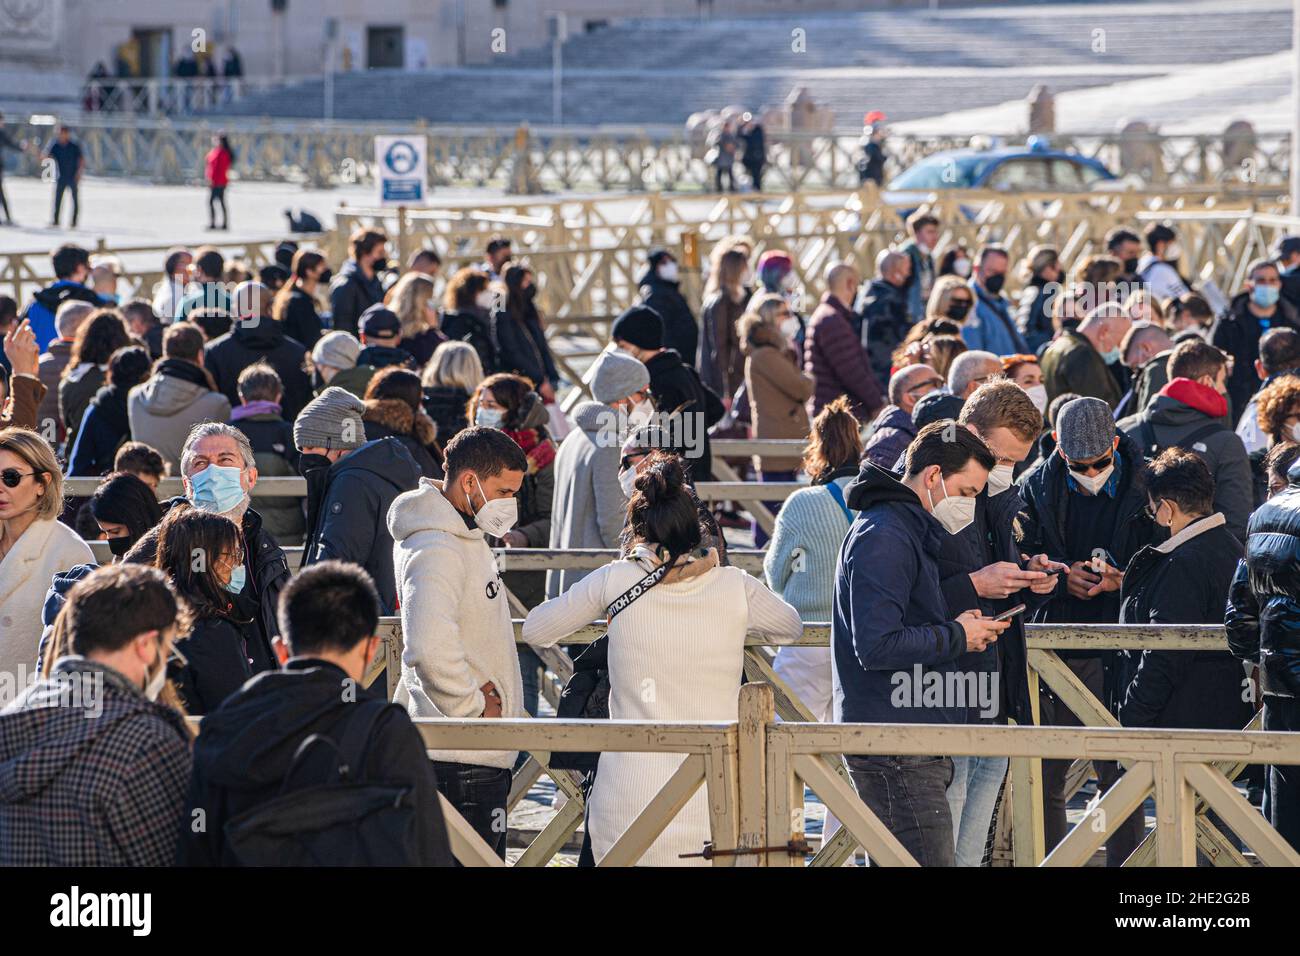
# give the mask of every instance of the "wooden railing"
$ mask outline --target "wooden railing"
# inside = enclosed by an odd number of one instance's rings
[[[1247,865],[1248,861],[1204,815],[1211,809],[1249,846],[1260,862],[1276,865],[1300,865],[1299,857],[1234,790],[1231,783],[1250,763],[1300,763],[1300,735],[1258,733],[1258,717],[1242,731],[1161,731],[1125,729],[1058,658],[1057,649],[1157,649],[1187,651],[1227,649],[1221,626],[1027,625],[1030,693],[1037,721],[1039,681],[1043,681],[1079,719],[1083,728],[903,725],[823,725],[773,670],[769,641],[752,634],[745,646],[746,691],[761,684],[764,700],[749,705],[768,727],[766,749],[766,840],[749,846],[779,846],[802,840],[802,779],[846,825],[819,848],[809,865],[839,866],[861,845],[878,862],[909,865],[914,863],[854,794],[839,754],[904,754],[1009,756],[1010,770],[1000,818],[1010,821],[1015,866],[1083,865],[1114,830],[1154,791],[1158,823],[1125,865],[1184,865],[1197,846],[1219,865]],[[1067,795],[1087,781],[1092,759],[1118,759],[1132,770],[1107,791],[1048,858],[1043,849],[1042,759],[1076,760],[1067,778]],[[516,802],[542,774],[551,776],[572,801],[582,799],[573,776],[547,770],[545,750],[522,744],[505,748],[533,751],[517,775],[511,796]],[[390,618],[380,626],[383,649],[365,677],[367,685],[384,675],[389,696],[395,691],[402,651],[400,619]],[[579,810],[570,811],[544,828],[545,843],[547,859],[566,841],[581,818]],[[539,651],[548,668],[552,694],[572,673],[571,659],[554,647]],[[831,630],[825,623],[806,623],[797,646],[827,646]],[[560,644],[583,646],[605,633],[599,621],[568,636]],[[770,853],[767,866],[798,859]],[[583,750],[569,734],[562,749]],[[522,620],[515,620],[516,638],[522,646]],[[748,723],[742,695],[741,725]]]

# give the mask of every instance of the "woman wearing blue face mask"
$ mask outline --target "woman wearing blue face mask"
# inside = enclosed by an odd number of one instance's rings
[[[169,674],[189,714],[205,715],[254,674],[247,650],[246,629],[256,627],[252,619],[243,619],[233,598],[244,586],[246,574],[241,536],[237,524],[223,516],[181,506],[172,508],[160,525],[156,564],[169,577],[189,611],[188,633],[183,621],[177,639],[178,660],[169,664]]]

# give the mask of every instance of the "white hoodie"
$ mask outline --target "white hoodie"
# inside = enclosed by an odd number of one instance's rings
[[[394,542],[394,563],[404,640],[401,681],[394,698],[413,717],[480,717],[486,705],[480,687],[491,680],[501,697],[504,719],[524,718],[522,682],[509,605],[494,559],[481,529],[468,527],[463,517],[442,494],[442,483],[424,478],[416,489],[396,497],[386,520]],[[504,768],[512,768],[518,752],[484,751],[429,751],[435,760]]]

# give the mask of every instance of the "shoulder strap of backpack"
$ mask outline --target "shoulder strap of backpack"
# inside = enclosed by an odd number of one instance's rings
[[[828,491],[844,513],[847,520],[852,524],[854,517],[852,512],[847,505],[842,490],[835,481],[829,481],[826,486]]]
[[[1143,454],[1149,456],[1155,453],[1157,446],[1157,441],[1152,424],[1144,411],[1139,420],[1138,427],[1138,431]]]
[[[1187,450],[1193,450],[1193,446],[1199,441],[1201,441],[1219,432],[1228,430],[1226,426],[1221,422],[1216,420],[1208,424],[1197,430],[1188,436],[1180,443],[1180,447],[1184,447]]]
[[[339,747],[340,777],[354,781],[364,778],[365,761],[374,727],[380,717],[391,704],[384,699],[367,699],[351,705],[354,709],[347,719]]]

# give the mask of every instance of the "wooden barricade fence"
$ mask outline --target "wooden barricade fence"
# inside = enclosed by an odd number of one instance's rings
[[[1084,865],[1115,829],[1154,792],[1158,822],[1125,865],[1193,865],[1198,847],[1218,866],[1250,863],[1204,815],[1211,810],[1267,865],[1300,865],[1300,857],[1235,790],[1231,782],[1251,763],[1300,764],[1300,736],[1258,733],[1258,716],[1242,731],[1168,731],[1125,729],[1058,658],[1057,650],[1161,649],[1187,651],[1227,649],[1221,626],[1027,625],[1029,679],[1035,717],[1040,679],[1080,718],[1081,728],[1036,727],[822,724],[773,670],[769,640],[753,634],[747,641],[739,728],[766,727],[765,744],[750,746],[762,753],[739,764],[751,788],[763,779],[766,797],[740,797],[741,806],[764,806],[762,831],[755,836],[756,818],[741,811],[751,826],[733,847],[803,847],[803,781],[845,825],[812,856],[811,866],[839,866],[861,845],[877,863],[915,865],[854,792],[840,754],[912,754],[1010,757],[1009,784],[1001,812],[1012,820],[1014,865]],[[1095,803],[1050,856],[1043,851],[1042,759],[1074,759],[1075,789],[1088,779],[1086,764],[1093,759],[1119,760],[1129,771]],[[532,730],[504,748],[528,751],[531,756],[516,774],[509,805],[514,807],[541,775],[550,776],[569,799],[564,808],[540,833],[521,862],[543,866],[573,833],[581,818],[581,793],[576,775],[547,768],[550,748],[534,743]],[[379,631],[384,646],[365,677],[366,686],[383,676],[390,699],[397,685],[402,649],[400,618],[385,618]],[[559,724],[571,732],[540,736],[549,743],[562,738],[564,750],[585,750],[578,742],[590,725],[567,721],[435,721],[419,721],[426,740],[451,749],[431,728],[465,724],[536,728],[536,724]],[[706,770],[697,764],[665,795],[660,808],[691,798]],[[560,685],[572,674],[570,658],[554,647],[543,657]],[[795,646],[827,646],[828,624],[807,623]],[[562,645],[585,645],[605,632],[599,621],[561,640]],[[656,816],[638,831],[644,850],[671,817]],[[801,854],[772,850],[760,865],[795,865]],[[522,620],[515,620],[516,636],[522,647]],[[466,743],[465,749],[494,749]],[[753,865],[742,856],[737,865]]]

